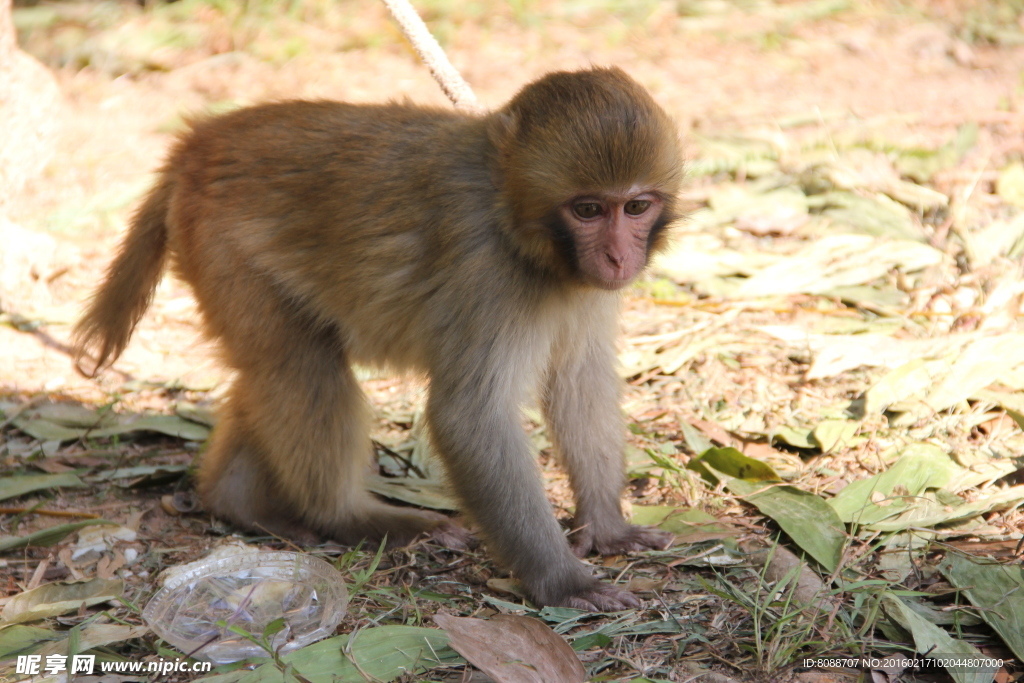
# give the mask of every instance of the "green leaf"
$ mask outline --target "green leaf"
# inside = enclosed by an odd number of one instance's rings
[[[556,624],[558,633],[563,633],[567,631],[582,619],[589,617],[592,613],[585,611],[572,608],[544,606],[540,611],[533,615],[548,623]]]
[[[700,454],[712,448],[714,444],[698,429],[684,420],[680,420],[680,426],[686,444],[691,453]]]
[[[30,654],[50,641],[56,641],[63,640],[65,636],[63,633],[40,627],[19,624],[0,629],[0,661],[11,659],[20,654]]]
[[[716,517],[697,508],[679,509],[669,515],[657,526],[678,536],[677,541],[681,543],[692,543],[712,537],[721,537],[737,535],[737,530],[720,523]]]
[[[129,626],[131,625],[93,623],[79,624],[67,631],[56,633],[62,638],[52,641],[35,653],[45,656],[51,654],[75,654],[113,643],[118,643],[142,637],[151,631],[146,625]]]
[[[192,441],[204,441],[209,437],[210,428],[174,415],[152,415],[99,413],[85,409],[71,410],[76,407],[54,404],[25,412],[14,419],[13,424],[20,430],[37,439],[48,441],[68,441],[88,437],[102,438],[140,432],[155,432]],[[54,411],[55,407],[62,407],[61,411]]]
[[[658,620],[656,621],[647,621],[633,624],[616,631],[616,635],[629,636],[634,635],[669,634],[675,634],[684,632],[684,630],[677,621],[671,620]]]
[[[114,522],[101,519],[92,519],[52,527],[31,533],[25,536],[19,537],[10,536],[0,537],[0,552],[16,548],[34,546],[46,547],[51,546],[61,541],[68,535],[82,528],[93,525],[118,525]]]
[[[118,423],[113,426],[92,431],[88,435],[96,438],[127,434],[133,432],[146,431],[160,433],[174,437],[192,441],[205,441],[209,436],[211,430],[207,427],[174,415],[118,415]]]
[[[30,419],[20,416],[11,421],[13,425],[33,438],[43,441],[67,441],[76,440],[83,437],[87,430],[82,429],[65,427],[44,419]]]
[[[977,270],[989,265],[998,257],[1005,257],[1012,258],[1019,255],[1024,237],[1024,214],[1019,214],[1011,220],[996,220],[980,230],[968,232],[962,231],[959,234],[964,244],[964,251],[973,269]]]
[[[296,674],[314,683],[365,683],[367,679],[385,682],[391,681],[405,673],[416,674],[439,666],[461,663],[462,659],[448,647],[448,635],[442,630],[407,626],[382,626],[358,631],[352,636],[346,635],[330,638],[305,647],[283,656],[282,660],[293,667]],[[272,662],[263,665],[239,679],[239,683],[281,683],[281,672]],[[217,677],[205,677],[196,681],[214,681]]]
[[[612,642],[611,637],[599,632],[585,635],[574,640],[570,644],[574,651],[583,651],[597,647],[604,647]]]
[[[780,477],[770,465],[745,455],[733,447],[723,447],[721,448],[710,448],[691,460],[687,465],[687,469],[696,471],[713,484],[717,483],[717,479],[711,469],[733,477],[749,481],[781,481]]]
[[[867,525],[868,529],[882,531],[902,531],[912,527],[930,527],[969,520],[997,509],[1006,509],[1020,504],[1024,499],[1024,484],[1004,489],[995,489],[995,493],[967,502],[943,489],[927,492],[917,497],[915,504],[897,517]]]
[[[812,435],[824,454],[837,449],[848,448],[852,443],[860,426],[859,422],[835,419],[821,421],[813,430]]]
[[[0,478],[0,500],[17,497],[36,490],[64,487],[82,487],[87,486],[74,473],[68,472],[52,474],[23,475]]]
[[[773,519],[798,546],[812,557],[828,571],[833,573],[838,567],[847,538],[844,524],[832,508],[821,498],[791,486],[775,486],[762,490],[762,485],[732,478],[726,483],[729,490],[756,506],[760,512]]]
[[[678,509],[676,506],[654,506],[632,505],[631,524],[646,526],[656,526],[660,524],[671,514]]]
[[[945,658],[956,657],[983,659],[982,653],[968,643],[951,637],[946,631],[931,623],[889,592],[882,594],[882,603],[888,616],[911,634],[917,652],[923,655],[927,653],[940,661]],[[995,666],[990,670],[977,667],[962,667],[951,666],[945,668],[957,683],[992,683]]]
[[[919,503],[915,497],[927,489],[935,489],[945,487],[961,469],[947,454],[937,447],[929,444],[917,444],[912,448],[906,449],[897,461],[886,471],[868,478],[852,482],[827,502],[843,522],[868,525],[899,514]],[[876,500],[881,496],[880,504],[873,502],[873,495]],[[895,493],[896,487],[900,487],[899,494]]]
[[[772,432],[771,439],[781,441],[795,448],[809,449],[816,449],[817,445],[812,436],[812,430],[808,429],[799,429],[789,426],[783,426]]]
[[[1024,661],[1024,568],[1019,564],[1004,564],[976,562],[969,558],[951,552],[938,568],[952,585],[961,590],[975,607],[979,608],[980,615],[994,631],[998,633],[1019,661]]]
[[[286,625],[286,620],[282,617],[269,622],[264,629],[263,636],[264,638],[269,640],[271,637],[284,629]]]

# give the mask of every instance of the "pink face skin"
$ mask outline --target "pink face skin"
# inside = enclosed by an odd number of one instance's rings
[[[663,200],[654,192],[636,188],[631,188],[625,192],[584,195],[575,198],[560,208],[561,217],[575,238],[576,252],[580,271],[588,283],[603,289],[614,290],[629,284],[647,264],[648,238],[662,212]]]

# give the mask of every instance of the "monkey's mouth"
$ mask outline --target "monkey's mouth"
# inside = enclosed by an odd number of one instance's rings
[[[645,259],[638,259],[628,258],[618,264],[606,262],[602,259],[593,258],[580,263],[582,273],[588,284],[607,290],[617,290],[628,286],[633,283],[643,270],[646,265]]]
[[[623,289],[634,282],[636,275],[621,278],[599,275],[586,274],[584,278],[589,285],[608,291],[615,291]]]

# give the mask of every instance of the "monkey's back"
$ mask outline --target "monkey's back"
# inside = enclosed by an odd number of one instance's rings
[[[531,298],[532,278],[516,267],[515,258],[494,256],[509,249],[498,226],[500,198],[493,175],[492,151],[484,119],[446,110],[397,105],[356,105],[328,102],[287,102],[255,107],[196,122],[174,148],[163,173],[173,188],[168,213],[168,233],[177,273],[193,286],[211,335],[224,336],[240,316],[270,315],[261,297],[245,295],[255,287],[274,293],[304,326],[335,325],[351,359],[405,369],[428,370],[452,350],[432,347],[432,339],[486,339],[500,332],[478,328],[493,319],[514,327],[518,315],[534,317],[536,310],[502,311],[502,316],[478,315],[481,310]],[[508,297],[508,288],[523,290]]]

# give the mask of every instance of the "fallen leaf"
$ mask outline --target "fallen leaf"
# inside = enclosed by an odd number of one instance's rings
[[[791,486],[773,486],[765,488],[763,484],[730,477],[727,482],[727,488],[733,493],[740,496],[757,507],[760,512],[774,520],[798,546],[831,573],[837,568],[847,541],[847,535],[844,523],[822,498]]]
[[[983,658],[982,653],[965,641],[954,639],[943,629],[929,622],[906,605],[897,597],[887,592],[882,595],[882,603],[887,615],[912,635],[917,652],[926,656],[930,653],[935,653],[937,657],[954,659],[973,658],[980,662]],[[979,666],[969,666],[965,667],[952,666],[945,668],[957,683],[991,683],[994,670],[987,670]]]
[[[962,591],[974,606],[979,608],[979,614],[1002,638],[1020,661],[1024,661],[1024,568],[1019,563],[1007,564],[979,561],[950,552],[938,568],[951,583]]]
[[[907,448],[887,470],[876,475],[852,482],[827,502],[843,522],[869,525],[894,516],[918,505],[917,496],[928,489],[937,489],[946,486],[961,470],[943,450],[930,444],[917,444]],[[898,496],[895,488],[901,484],[908,496]]]
[[[413,476],[403,477],[386,477],[372,473],[366,479],[367,488],[371,491],[384,497],[422,507],[440,510],[450,511],[459,510],[458,503],[450,496],[448,487],[441,480],[425,479]]]
[[[686,467],[700,474],[707,480],[714,484],[718,482],[714,472],[721,472],[729,476],[751,481],[780,481],[781,478],[770,465],[745,455],[733,447],[712,448],[691,459]]]
[[[78,610],[84,605],[88,606],[110,601],[120,597],[124,590],[124,583],[119,579],[97,579],[80,582],[58,582],[50,583],[14,596],[4,607],[0,615],[0,621],[4,624],[13,624],[36,620]]]
[[[838,449],[846,449],[853,445],[861,423],[847,420],[829,419],[820,422],[814,429],[812,433],[813,438],[817,442],[823,453],[828,453]]]
[[[757,541],[749,541],[740,545],[747,554],[749,559],[755,565],[765,566],[764,578],[773,584],[786,583],[777,586],[775,590],[793,591],[793,596],[799,604],[824,611],[831,611],[837,602],[818,574],[813,570],[795,554],[780,544],[767,548],[763,546]],[[796,582],[795,586],[789,585],[794,578]]]
[[[353,633],[322,640],[284,655],[281,659],[301,678],[289,677],[290,681],[303,680],[313,683],[364,683],[371,681],[386,683],[402,676],[414,675],[439,666],[449,666],[463,662],[448,646],[448,635],[438,629],[398,625],[390,625],[359,630]],[[282,672],[277,663],[272,661],[252,671],[242,669],[226,674],[216,674],[193,680],[214,683],[282,683]]]
[[[145,625],[94,624],[87,625],[80,629],[77,635],[78,640],[76,651],[80,653],[94,648],[143,637],[151,630]],[[46,656],[56,654],[68,655],[71,646],[69,632],[58,633],[66,637],[48,644],[37,652],[45,661]]]
[[[1008,166],[1001,171],[996,183],[996,193],[1008,203],[1020,207],[1024,207],[1024,164],[1019,163],[1015,163]]]
[[[896,267],[907,273],[940,263],[945,258],[942,252],[921,243],[907,240],[886,241],[863,235],[827,235],[812,242],[795,253],[779,259],[773,264],[759,271],[741,285],[738,292],[739,296],[754,297],[803,293],[811,294],[820,293],[839,287],[866,284],[883,276]]]
[[[932,387],[938,377],[948,371],[949,365],[946,361],[927,361],[921,358],[915,358],[889,372],[864,393],[864,414],[877,414],[894,404],[916,397],[923,397],[926,391]]]
[[[90,519],[88,520],[60,525],[41,530],[19,537],[10,536],[0,537],[0,552],[15,548],[29,546],[39,546],[46,547],[54,545],[64,539],[67,535],[87,526],[94,525],[115,525],[117,523],[101,519]]]
[[[491,578],[487,580],[487,587],[496,592],[521,598],[525,598],[525,594],[520,587],[517,580],[506,578]]]
[[[977,391],[997,381],[1004,371],[1024,363],[1024,334],[1014,333],[985,337],[972,342],[962,351],[953,364],[947,376],[938,383],[924,400],[935,411],[943,410],[967,398]]]
[[[880,367],[897,368],[917,359],[943,358],[954,355],[961,347],[979,338],[977,334],[950,335],[942,338],[922,339],[899,339],[883,334],[837,335],[815,334],[797,326],[767,325],[756,329],[782,340],[799,349],[809,349],[814,355],[814,360],[806,375],[806,379],[820,379],[837,376],[857,367]]]
[[[78,476],[67,472],[55,474],[27,475],[12,476],[0,478],[0,500],[17,497],[33,491],[62,487],[84,487],[86,484],[80,480]]]
[[[583,683],[587,673],[572,648],[559,636],[541,621],[530,617],[496,614],[488,620],[437,614],[433,620],[449,634],[451,647],[475,666],[489,675],[498,683]]]

